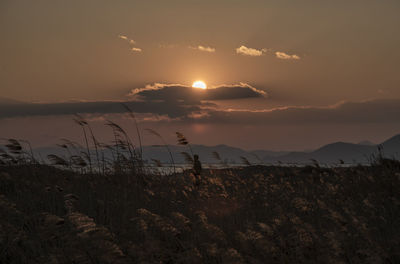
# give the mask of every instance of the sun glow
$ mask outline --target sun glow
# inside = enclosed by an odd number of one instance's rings
[[[207,86],[205,82],[201,81],[195,81],[192,85],[193,88],[207,89]]]

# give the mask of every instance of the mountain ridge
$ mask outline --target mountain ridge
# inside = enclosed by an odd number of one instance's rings
[[[400,159],[400,133],[384,141],[380,144],[370,145],[342,142],[336,142],[324,145],[319,148],[309,152],[295,151],[291,152],[287,151],[255,150],[247,151],[237,147],[233,147],[223,144],[212,146],[193,144],[190,146],[194,154],[198,154],[203,163],[215,164],[217,163],[238,164],[243,162],[241,157],[244,157],[253,164],[272,164],[280,162],[285,163],[295,163],[306,164],[311,163],[311,160],[315,160],[321,163],[332,164],[344,163],[363,164],[370,163],[373,155],[377,155],[380,151],[385,157],[390,158]],[[149,162],[153,159],[159,160],[163,163],[171,163],[170,155],[167,149],[162,145],[143,146],[143,158]],[[174,163],[186,163],[184,156],[180,153],[185,152],[192,154],[190,149],[186,146],[174,145],[168,145],[173,155]],[[53,147],[48,148],[38,148],[34,151],[44,157],[49,154],[54,154],[61,155],[66,153],[64,149]],[[222,160],[217,160],[213,152],[217,152]]]

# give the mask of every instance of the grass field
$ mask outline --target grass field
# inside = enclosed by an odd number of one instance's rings
[[[313,166],[295,167],[253,165],[242,156],[243,167],[219,169],[203,169],[200,176],[195,176],[191,170],[178,170],[168,144],[155,130],[146,130],[159,139],[170,155],[174,173],[162,174],[146,168],[142,159],[141,135],[137,129],[138,146],[134,145],[126,132],[110,120],[106,125],[113,129],[114,140],[111,145],[98,142],[89,124],[78,115],[76,121],[82,129],[84,141],[83,145],[66,140],[60,145],[66,155],[48,155],[48,162],[38,161],[28,142],[9,139],[0,151],[0,263],[370,263],[400,263],[400,161],[387,159],[379,154],[371,159],[370,166],[337,167],[326,168],[313,161]],[[188,164],[193,164],[195,156],[187,138],[177,131],[177,142],[189,150],[182,153]],[[213,153],[217,161],[223,163],[219,153]],[[163,166],[159,160],[151,160],[158,166]]]
[[[199,180],[190,171],[169,175],[148,174],[144,171],[128,172],[121,170],[108,173],[79,173],[75,171],[58,169],[52,166],[33,164],[0,166],[0,263],[400,263],[400,167],[397,161],[381,160],[370,166],[345,168],[321,168],[317,165],[300,168],[249,166],[234,169],[204,170]]]

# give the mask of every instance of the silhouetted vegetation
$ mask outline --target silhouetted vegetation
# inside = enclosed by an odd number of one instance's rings
[[[9,139],[0,153],[0,263],[398,263],[400,259],[400,162],[376,156],[370,166],[323,168],[315,161],[313,166],[299,167],[289,167],[252,165],[243,157],[244,168],[202,169],[201,178],[196,178],[191,170],[166,175],[147,171],[141,159],[142,150],[136,148],[128,134],[119,126],[111,121],[107,123],[114,135],[114,143],[106,144],[97,141],[87,122],[78,116],[77,121],[85,134],[85,146],[66,140],[59,146],[65,150],[65,156],[49,155],[50,166],[37,160],[31,151],[17,140]],[[194,156],[189,143],[183,133],[177,133],[178,143],[189,147],[190,153],[183,154],[189,160]],[[168,146],[158,133],[150,130],[152,134],[160,138],[168,151]],[[221,161],[219,154],[213,153],[217,160]]]

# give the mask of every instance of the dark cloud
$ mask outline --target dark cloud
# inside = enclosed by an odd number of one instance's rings
[[[69,115],[77,113],[84,114],[111,114],[124,113],[125,110],[121,103],[127,104],[135,113],[142,114],[148,114],[156,116],[165,116],[171,119],[185,123],[224,124],[269,125],[300,125],[313,124],[317,125],[340,124],[357,124],[374,123],[378,124],[399,122],[400,112],[400,99],[384,100],[383,99],[360,102],[343,102],[332,106],[324,107],[313,107],[309,106],[299,107],[283,107],[260,111],[242,110],[225,110],[212,103],[198,102],[191,102],[175,100],[111,102],[104,101],[96,102],[52,103],[53,104],[22,103],[14,104],[0,103],[0,118],[6,118],[28,116],[46,116]]]
[[[253,124],[321,124],[352,123],[394,123],[399,122],[400,112],[400,99],[386,100],[375,100],[360,102],[344,102],[328,107],[284,107],[260,111],[236,110],[225,111],[221,110],[211,110],[203,111],[203,114],[198,114],[196,118],[190,117],[187,121],[210,123],[240,123],[252,125]]]
[[[164,84],[156,83],[152,85],[148,85],[144,88],[135,89],[131,91],[130,95],[138,99],[148,101],[158,100],[171,101],[183,100],[184,101],[194,102],[204,100],[223,100],[236,99],[253,98],[266,96],[265,92],[257,89],[245,83],[240,83],[236,85],[222,85],[206,89],[200,89],[178,84]]]
[[[85,114],[101,114],[124,113],[126,111],[122,104],[123,103],[127,105],[136,113],[150,113],[160,115],[166,115],[172,118],[178,118],[186,116],[189,116],[194,113],[199,112],[206,106],[214,106],[210,103],[189,104],[185,102],[136,102],[130,101],[122,102],[116,102],[100,101],[98,102],[85,102],[63,103],[31,103],[9,104],[4,104],[0,103],[0,118],[4,118],[28,116],[39,116],[62,115],[69,115],[78,113]]]

